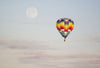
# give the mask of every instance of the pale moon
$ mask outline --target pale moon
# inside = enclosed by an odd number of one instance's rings
[[[38,14],[37,9],[35,8],[27,8],[26,12],[26,16],[30,18],[35,18]]]

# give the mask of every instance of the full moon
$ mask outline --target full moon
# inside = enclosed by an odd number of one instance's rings
[[[30,18],[35,18],[38,14],[37,9],[35,8],[27,8],[26,12],[26,16]]]

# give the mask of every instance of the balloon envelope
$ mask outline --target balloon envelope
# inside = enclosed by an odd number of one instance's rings
[[[63,36],[65,40],[66,38],[70,33],[73,29],[74,28],[74,24],[73,20],[72,20],[68,18],[61,18],[57,20],[56,25],[57,30],[59,31],[62,36],[62,38]]]

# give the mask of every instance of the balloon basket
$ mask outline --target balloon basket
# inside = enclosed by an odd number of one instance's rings
[[[64,39],[64,43],[66,40],[67,39]]]

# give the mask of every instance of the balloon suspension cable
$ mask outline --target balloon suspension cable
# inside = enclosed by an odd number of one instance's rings
[[[64,43],[66,41],[65,37],[64,39]]]

